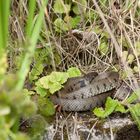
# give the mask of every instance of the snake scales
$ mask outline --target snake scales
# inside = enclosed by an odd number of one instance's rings
[[[65,84],[63,89],[61,89],[58,93],[51,96],[51,98],[54,104],[58,104],[58,105],[62,106],[62,109],[68,111],[84,111],[89,110],[97,106],[101,106],[104,102],[105,100],[108,96],[112,96],[114,92],[114,90],[118,85],[119,78],[119,74],[116,72],[108,72],[100,74],[99,75],[95,72],[92,72],[80,77],[72,78],[68,79],[67,83]]]

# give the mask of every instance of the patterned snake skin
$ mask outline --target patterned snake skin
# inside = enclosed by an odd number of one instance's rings
[[[97,106],[101,106],[104,102],[107,97],[113,95],[113,89],[114,89],[118,86],[119,76],[117,72],[112,72],[102,73],[98,75],[96,72],[91,72],[84,76],[74,78],[70,78],[64,86],[65,87],[58,92],[58,93],[51,96],[51,100],[52,100],[54,104],[57,104],[61,106],[63,110],[68,111],[84,111],[89,110]]]

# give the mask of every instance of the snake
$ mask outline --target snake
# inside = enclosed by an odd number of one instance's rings
[[[120,84],[119,76],[118,72],[111,71],[109,72],[98,73],[96,72],[91,72],[79,77],[69,78],[65,84],[64,84],[62,89],[54,94],[50,96],[50,98],[54,104],[59,105],[61,106],[64,111],[85,111],[90,110],[95,107],[103,105],[103,104],[108,96],[114,97],[114,93],[116,92],[117,94],[117,98],[122,99],[126,97],[132,91],[127,85],[123,84],[118,88]],[[88,45],[88,49],[93,49],[93,47],[92,47],[94,42],[98,42],[98,38],[97,38],[95,33],[90,31],[89,31],[72,30],[72,34],[77,38],[79,38],[84,41],[86,48]],[[72,42],[74,41],[73,39]]]
[[[110,96],[112,97],[115,89],[116,89],[119,83],[119,74],[116,72],[104,72],[99,74],[95,72],[91,72],[83,76],[71,78],[69,78],[62,89],[55,94],[54,94],[50,97],[53,103],[61,106],[63,111],[85,111],[90,110],[95,107],[100,106],[104,103],[107,97]]]

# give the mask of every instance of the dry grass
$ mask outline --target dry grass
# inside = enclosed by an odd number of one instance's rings
[[[99,10],[96,4],[94,8],[95,0],[87,2],[91,4],[87,8],[87,12],[93,11],[92,12],[98,13],[101,18],[95,21],[91,21],[88,19],[91,25],[87,27],[86,22],[82,22],[77,30],[85,32],[93,32],[94,36],[95,43],[91,45],[91,42],[85,42],[85,39],[79,35],[75,36],[71,31],[60,36],[54,31],[54,27],[53,18],[60,15],[54,15],[52,5],[53,1],[50,1],[49,5],[46,11],[46,22],[42,31],[43,37],[43,42],[41,42],[40,45],[44,46],[44,43],[48,42],[48,44],[55,45],[55,49],[57,50],[61,57],[61,64],[63,64],[59,66],[53,65],[62,70],[63,70],[70,66],[78,66],[82,70],[87,72],[87,70],[98,70],[103,71],[107,69],[117,63],[123,62],[121,69],[126,66],[124,59],[123,61],[122,52],[125,50],[134,55],[136,61],[139,68],[139,63],[138,58],[139,54],[137,54],[136,47],[136,43],[139,42],[139,34],[140,30],[139,19],[138,15],[136,18],[137,4],[138,2],[135,1],[131,2],[132,6],[128,7],[127,3],[130,1],[127,0],[126,2],[120,1],[109,1],[109,5],[103,5],[103,11]],[[27,12],[28,14],[27,7],[27,1],[14,1],[12,4],[11,29],[10,27],[12,43],[19,43],[20,41],[24,41],[24,28]],[[98,49],[100,42],[102,38],[100,37],[101,33],[97,33],[93,31],[98,25],[103,32],[107,32],[109,34],[108,38],[109,44],[109,51],[106,56],[101,56]],[[114,58],[116,52],[118,59]],[[129,46],[125,47],[125,45],[126,44]],[[94,10],[96,6],[97,10]],[[102,69],[102,64],[104,66]],[[48,31],[50,32],[48,35]],[[38,3],[39,5],[39,0]]]
[[[52,123],[46,130],[45,137],[44,135],[44,140],[74,140],[72,139],[81,140],[118,140],[119,136],[121,139],[122,135],[118,135],[116,134],[121,132],[119,131],[120,129],[122,134],[127,128],[128,125],[128,127],[134,124],[133,123],[131,120],[129,115],[123,116],[119,115],[115,115],[107,119],[106,120],[106,121],[99,120],[93,116],[93,114],[88,112],[84,113],[83,112],[79,113],[62,113],[64,114],[57,113],[55,117],[55,123]],[[134,137],[130,135],[132,134],[130,130],[129,134],[123,134],[128,136],[124,137],[129,140],[129,137]],[[136,138],[137,136],[137,131],[136,133]],[[124,127],[124,131],[123,129]]]

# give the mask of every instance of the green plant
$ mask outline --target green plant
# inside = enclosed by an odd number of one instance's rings
[[[54,24],[55,26],[55,30],[60,33],[64,32],[62,31],[67,31],[77,27],[80,23],[81,22],[81,18],[80,16],[81,12],[86,15],[86,10],[87,2],[86,0],[78,1],[80,0],[73,1],[69,0],[71,1],[59,0],[61,1],[57,0],[54,2],[53,9],[54,7],[54,12],[55,14],[59,14],[59,17],[55,19]],[[70,12],[72,11],[75,15],[74,17],[70,16]]]
[[[67,80],[69,78],[79,76],[81,75],[80,70],[74,67],[67,69],[67,72],[53,72],[49,75],[45,76],[41,78],[36,82],[36,86],[35,89],[38,95],[39,93],[40,97],[38,100],[38,107],[40,114],[42,114],[44,116],[49,116],[54,114],[55,112],[54,106],[52,102],[50,101],[48,97],[51,95],[49,94],[54,94],[55,92],[60,90],[63,86],[63,85]]]
[[[2,140],[9,139],[9,138],[13,140],[17,139],[22,136],[23,136],[23,140],[25,136],[25,139],[28,137],[22,134],[22,133],[18,131],[20,123],[20,118],[22,117],[26,118],[30,117],[34,114],[35,114],[37,109],[35,103],[32,101],[30,99],[28,95],[24,90],[19,92],[11,91],[11,92],[2,90],[4,91],[0,91],[0,125],[1,123],[0,128],[1,128],[0,132],[0,136]]]
[[[43,97],[45,96],[49,96],[50,94],[54,94],[54,93],[59,90],[63,87],[62,83],[63,85],[67,80],[69,78],[79,76],[81,75],[80,70],[74,67],[71,68],[70,68],[66,71],[68,72],[52,72],[50,75],[46,76],[43,77],[39,79],[36,83],[36,87],[35,89],[37,93]]]
[[[136,90],[138,91],[132,93],[130,97],[128,98],[127,99],[125,102],[121,102],[117,100],[112,99],[109,97],[108,96],[106,103],[105,102],[105,107],[104,111],[103,108],[98,108],[96,107],[93,111],[93,112],[97,117],[101,118],[105,118],[109,116],[111,114],[115,112],[128,113],[129,111],[133,119],[138,126],[138,127],[140,131],[140,113],[139,109],[140,107],[140,103],[133,104],[138,98],[139,94],[139,90]],[[127,110],[126,108],[127,106]]]
[[[109,116],[111,113],[116,112],[126,113],[127,112],[124,107],[118,100],[114,100],[109,97],[108,97],[106,103],[105,102],[105,107],[104,111],[103,108],[98,108],[96,107],[93,111],[93,113],[97,116],[101,118],[105,118]]]
[[[24,140],[26,139],[26,140],[30,139],[28,136],[20,132],[19,129],[20,121],[21,117],[24,118],[28,118],[32,116],[36,113],[37,109],[37,108],[36,104],[32,101],[30,97],[30,92],[26,89],[25,91],[23,87],[24,85],[25,79],[29,71],[30,66],[32,58],[34,54],[35,47],[37,42],[44,17],[44,9],[47,2],[48,1],[42,1],[42,6],[38,9],[40,9],[37,18],[36,16],[36,20],[34,23],[33,21],[35,17],[35,12],[36,6],[35,8],[36,1],[34,0],[30,0],[29,3],[29,13],[27,22],[26,27],[26,39],[25,48],[27,49],[25,53],[24,54],[22,63],[19,71],[17,71],[17,74],[13,74],[7,73],[7,69],[8,65],[6,53],[7,49],[8,39],[8,20],[10,13],[10,0],[5,1],[1,0],[0,3],[0,56],[0,107],[0,136],[1,140],[7,140],[5,139],[16,140],[20,139]]]
[[[51,60],[50,62],[51,58],[51,48],[48,46],[44,48],[40,48],[36,49],[34,56],[33,61],[34,62],[32,68],[29,73],[29,79],[30,81],[34,81],[38,79],[41,73],[42,75],[43,71],[43,70],[46,64],[49,65],[51,65]]]
[[[55,61],[55,65],[58,66],[56,65],[60,63],[60,57],[53,47],[48,45],[46,45],[42,48],[37,48],[34,55],[33,60],[33,62],[32,67],[29,73],[29,78],[30,82],[34,82],[39,79],[40,75],[42,76],[42,72],[45,76],[47,72],[45,71],[43,71],[46,66],[49,67],[51,67],[53,65],[53,61]],[[54,58],[53,56],[54,54]]]
[[[40,6],[40,10],[36,20],[34,24],[33,20],[35,12],[35,7],[36,1],[34,0],[35,1],[30,0],[29,3],[29,14],[27,22],[26,35],[27,38],[26,39],[27,43],[26,41],[26,47],[27,49],[25,54],[23,58],[22,64],[19,71],[18,72],[18,81],[16,86],[16,90],[19,90],[23,88],[24,82],[27,75],[29,71],[30,66],[32,58],[34,54],[35,49],[37,41],[38,41],[39,35],[43,21],[44,17],[44,12],[47,1],[43,1],[43,4],[41,8]]]

